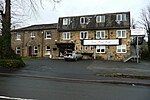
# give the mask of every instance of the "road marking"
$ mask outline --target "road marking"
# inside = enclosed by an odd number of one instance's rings
[[[38,100],[36,99],[28,99],[20,98],[10,97],[4,96],[0,96],[0,99],[4,99],[13,100]]]

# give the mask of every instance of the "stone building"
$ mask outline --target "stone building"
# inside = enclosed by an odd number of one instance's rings
[[[84,58],[92,58],[108,60],[116,60],[118,61],[123,60],[128,56],[130,55],[130,12],[120,12],[116,13],[99,14],[91,15],[76,16],[66,17],[61,17],[59,18],[58,27],[58,31],[60,35],[59,41],[57,43],[58,48],[59,48],[61,53],[63,54],[64,50],[69,48],[70,49],[77,50],[75,51],[80,52],[83,54]],[[86,45],[84,44],[85,40],[90,40],[90,42],[96,41],[100,41],[102,42],[104,41],[108,43],[108,44],[102,44]],[[114,45],[112,45],[107,42],[113,42],[110,40],[118,40],[118,43]]]
[[[58,51],[59,51],[56,45],[55,46],[55,41],[58,41],[59,37],[59,35],[57,31],[57,24],[55,23],[53,24],[48,24],[34,25],[27,27],[22,28],[13,30],[11,32],[12,36],[11,41],[12,41],[11,45],[13,50],[15,50],[16,54],[19,54],[24,57],[45,57],[47,56],[52,58],[56,58],[58,55]]]
[[[114,60],[121,61],[130,56],[131,51],[130,40],[130,12],[119,12],[115,13],[98,14],[90,15],[76,16],[64,17],[60,17],[58,21],[58,24],[53,24],[33,25],[28,27],[17,29],[12,31],[12,48],[17,52],[15,53],[19,54],[24,57],[33,56],[40,57],[44,57],[49,56],[53,58],[63,57],[63,56],[65,49],[71,49],[81,53],[85,59],[93,59]],[[86,43],[87,39],[90,43],[88,44]]]

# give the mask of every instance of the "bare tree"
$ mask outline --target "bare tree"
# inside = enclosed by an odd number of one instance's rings
[[[150,4],[144,9],[142,9],[141,14],[141,20],[138,22],[146,29],[148,36],[148,48],[150,53]]]
[[[0,14],[2,17],[1,16],[2,30],[2,36],[0,36],[0,59],[17,59],[18,55],[17,57],[14,52],[11,48],[11,23],[12,25],[11,20],[11,19],[16,17],[12,17],[13,14],[18,16],[21,13],[13,13],[13,9],[14,10],[17,10],[19,12],[22,10],[24,10],[28,11],[29,14],[36,14],[38,11],[39,3],[42,8],[42,3],[46,0],[0,0]],[[51,2],[58,3],[62,0],[49,0]],[[15,7],[14,6],[19,8],[12,8]],[[26,9],[27,8],[29,9]],[[17,11],[14,11],[15,12]]]

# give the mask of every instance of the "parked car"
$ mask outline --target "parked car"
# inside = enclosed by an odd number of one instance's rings
[[[73,60],[78,61],[76,60],[82,59],[82,54],[75,51],[73,51],[69,49],[70,50],[65,50],[64,59],[65,61],[69,60]]]

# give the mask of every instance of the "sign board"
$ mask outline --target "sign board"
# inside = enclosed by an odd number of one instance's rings
[[[138,36],[145,35],[145,29],[131,29],[131,35]]]
[[[83,45],[119,45],[119,39],[110,39],[108,40],[83,40]]]

